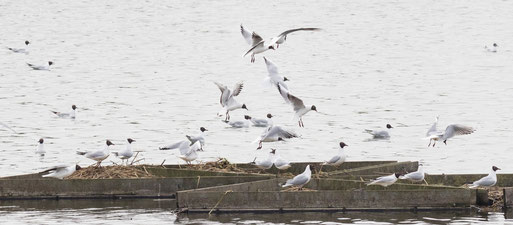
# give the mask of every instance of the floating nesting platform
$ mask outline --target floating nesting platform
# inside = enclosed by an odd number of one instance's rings
[[[291,167],[283,172],[273,168],[264,171],[249,164],[231,164],[224,159],[203,165],[181,166],[177,165],[118,167],[120,168],[86,168],[87,171],[78,171],[67,179],[42,178],[40,173],[0,178],[0,200],[83,199],[170,199],[166,203],[184,212],[275,212],[302,211],[344,211],[377,210],[452,210],[467,209],[475,205],[488,205],[492,203],[496,207],[513,207],[513,188],[494,188],[493,193],[483,189],[470,189],[462,187],[465,183],[479,179],[487,174],[439,175],[427,175],[426,180],[428,184],[415,184],[401,180],[395,184],[386,188],[379,186],[368,186],[363,182],[378,176],[415,171],[419,162],[371,161],[347,162],[338,167],[330,166],[321,167],[319,162],[293,163]],[[287,179],[304,171],[306,165],[315,165],[312,170],[312,179],[302,191],[288,188],[281,188],[280,184],[284,183]],[[513,187],[513,174],[498,174],[499,187]],[[503,200],[500,202],[489,199],[492,195]],[[123,173],[111,170],[120,169]]]

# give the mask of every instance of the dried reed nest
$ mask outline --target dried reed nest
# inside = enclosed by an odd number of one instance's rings
[[[226,158],[219,158],[215,161],[209,162],[189,166],[188,168],[198,170],[204,171],[223,172],[233,172],[244,173],[248,172],[248,169],[244,168],[240,168],[235,165],[230,163]]]
[[[318,190],[306,188],[302,188],[300,191],[300,188],[295,186],[293,186],[284,190],[281,191],[284,192],[317,192]]]
[[[504,205],[503,192],[502,188],[496,187],[491,187],[489,190],[488,194],[488,198],[490,202],[491,205],[483,207],[481,207],[481,210],[488,211],[502,211]]]
[[[122,166],[115,165],[111,166],[97,167],[92,166],[84,168],[78,170],[70,176],[65,179],[102,179],[125,178],[145,178],[154,177],[153,175],[147,172],[144,166]]]

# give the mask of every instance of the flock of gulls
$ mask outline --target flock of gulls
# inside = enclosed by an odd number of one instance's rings
[[[232,89],[221,83],[215,82],[221,93],[219,101],[222,108],[217,115],[224,118],[223,122],[234,128],[245,128],[251,125],[264,128],[263,133],[253,142],[258,144],[257,150],[262,148],[263,142],[275,142],[298,137],[296,133],[274,124],[272,119],[273,115],[269,113],[263,118],[255,118],[246,114],[243,121],[231,120],[229,112],[243,108],[248,110],[246,104],[240,103],[235,99],[241,92],[244,86],[242,82],[236,83]],[[262,57],[267,67],[268,75],[265,79],[265,83],[275,88],[286,104],[291,105],[299,127],[304,127],[303,117],[310,111],[317,111],[316,105],[307,105],[298,97],[292,94],[288,86],[285,82],[290,80],[278,74],[278,67],[268,58]],[[319,31],[319,28],[298,28],[285,31],[273,38],[265,40],[255,32],[250,31],[241,24],[240,29],[242,36],[250,47],[243,56],[251,55],[251,64],[256,61],[255,55],[264,53],[269,50],[276,50],[287,40],[287,36],[298,31]],[[179,149],[179,158],[190,164],[198,158],[198,151],[204,151],[206,128],[200,127],[198,135],[186,135],[185,139],[159,148],[161,150]],[[433,146],[439,141],[447,145],[447,140],[458,135],[467,135],[476,131],[471,127],[458,124],[450,124],[443,130],[437,130],[439,116],[426,133],[426,137],[429,141],[428,147]],[[367,185],[380,185],[386,187],[392,185],[399,179],[404,179],[416,182],[426,181],[423,166],[419,165],[418,170],[407,174],[395,173],[377,178],[368,182]],[[271,168],[273,165],[280,170],[291,168],[290,161],[281,158],[272,147],[267,159],[255,160],[251,163],[263,170]],[[106,139],[105,145],[97,151],[77,151],[77,154],[82,155],[87,158],[96,161],[96,166],[100,167],[102,162],[111,155],[110,147],[115,144]],[[62,179],[82,168],[74,164],[54,166],[42,172],[48,173],[42,177],[50,177]],[[304,172],[287,181],[282,187],[296,186],[301,188],[311,180],[311,166],[307,165]],[[480,187],[489,187],[495,185],[497,181],[496,171],[500,169],[493,165],[490,174],[472,183],[469,187],[473,188]],[[121,164],[128,165],[128,160],[134,156],[132,148],[133,139],[127,138],[126,148],[118,152],[112,152],[112,154],[122,160]],[[322,165],[338,166],[344,163],[347,157],[343,149],[349,145],[340,141],[338,154],[326,161]],[[384,130],[364,130],[375,139],[389,139],[392,126],[387,123]],[[70,112],[64,112],[50,111],[57,117],[65,119],[75,119],[77,106],[72,104]],[[35,65],[27,62],[27,66],[35,70],[49,70],[54,63],[49,61],[44,65]],[[31,42],[25,41],[25,48],[7,48],[10,52],[22,54],[29,54],[28,47]],[[44,147],[44,139],[40,138],[35,153],[42,156],[46,153]],[[485,50],[491,52],[497,52],[498,45],[494,42],[491,47],[485,46]],[[0,122],[1,127],[16,133],[17,132],[6,124]]]

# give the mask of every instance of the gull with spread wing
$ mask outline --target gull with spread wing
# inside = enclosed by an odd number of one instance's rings
[[[234,98],[234,97],[239,95],[243,87],[243,83],[239,82],[237,83],[232,91],[226,86],[216,82],[213,82],[217,85],[221,92],[220,101],[220,103],[223,108],[220,113],[217,114],[221,117],[224,113],[225,115],[225,121],[228,121],[230,117],[228,112],[238,109],[244,109],[248,110],[245,104],[241,104],[237,102]]]
[[[430,146],[432,141],[433,141],[433,145],[432,146],[434,147],[437,141],[441,141],[445,144],[447,145],[447,140],[455,136],[462,135],[467,135],[472,133],[476,130],[473,128],[468,126],[457,124],[452,124],[446,127],[445,131],[438,131],[437,129],[437,125],[439,117],[440,116],[437,116],[435,121],[431,127],[426,134],[427,138],[431,139],[430,140],[428,147]]]
[[[305,106],[302,100],[297,97],[293,95],[285,88],[282,85],[278,84],[278,90],[279,92],[285,100],[286,102],[290,103],[293,107],[295,114],[294,118],[299,120],[298,121],[299,127],[304,127],[304,122],[303,124],[302,118],[304,115],[310,111],[314,111],[318,112],[315,105],[311,105]]]

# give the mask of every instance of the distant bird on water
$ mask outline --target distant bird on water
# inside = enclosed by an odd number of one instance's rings
[[[38,142],[37,148],[36,148],[35,152],[37,155],[44,156],[46,152],[44,148],[44,139],[42,138],[40,138]]]
[[[364,131],[372,135],[374,139],[389,139],[390,137],[390,135],[388,131],[386,130],[366,130]],[[386,127],[388,130],[393,128],[390,124],[386,124]]]
[[[7,49],[15,53],[20,53],[27,54],[30,52],[26,49],[24,48],[13,48],[7,47]],[[27,39],[24,43],[25,43],[25,46],[27,46],[27,48],[30,43]]]
[[[72,105],[72,110],[68,113],[59,112],[55,111],[50,111],[54,114],[61,118],[66,118],[75,119],[76,117],[76,109],[77,109],[76,105]]]
[[[246,115],[245,116],[249,117],[250,122],[256,127],[268,127],[273,125],[272,119],[270,118],[274,117],[270,113],[266,115],[266,118],[268,119],[260,119],[254,118],[250,116]]]
[[[496,53],[497,51],[498,45],[496,43],[492,43],[494,44],[490,47],[486,46],[484,47],[488,52],[492,52]]]
[[[50,70],[50,66],[54,64],[52,61],[48,61],[48,65],[36,65],[29,63],[26,64],[34,70]]]

